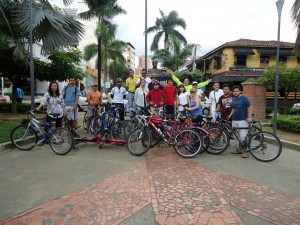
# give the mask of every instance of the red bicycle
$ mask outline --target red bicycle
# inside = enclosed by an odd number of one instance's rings
[[[167,126],[164,122],[163,119],[156,115],[147,116],[140,116],[148,120],[146,124],[144,121],[144,126],[134,129],[129,135],[127,141],[127,146],[128,150],[132,155],[139,156],[144,154],[152,147],[153,134],[159,137],[160,142],[161,140],[166,144],[173,147],[176,153],[182,157],[187,158],[191,158],[195,156],[200,152],[203,145],[203,140],[197,131],[187,128],[179,129],[178,123],[180,123],[178,118],[173,121],[169,120]],[[156,141],[158,138],[156,137]]]

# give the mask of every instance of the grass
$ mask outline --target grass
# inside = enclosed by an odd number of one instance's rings
[[[17,126],[17,125],[21,123],[17,122],[8,121],[6,122],[1,122],[1,131],[0,140],[0,144],[7,142],[10,142],[10,134],[13,128]]]

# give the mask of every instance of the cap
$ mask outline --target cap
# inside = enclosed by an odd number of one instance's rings
[[[162,66],[161,71],[167,71],[167,70],[164,66],[163,68]]]
[[[198,84],[198,82],[197,81],[193,81],[192,84]]]
[[[197,89],[195,88],[193,88],[189,91],[192,92],[197,92]]]
[[[157,78],[157,76],[158,75],[154,74],[149,78]]]
[[[156,81],[152,84],[155,85],[159,85],[159,82]]]
[[[95,83],[92,85],[93,87],[98,86],[98,83]]]
[[[121,82],[122,84],[122,79],[121,78],[117,78],[116,81],[117,82]]]

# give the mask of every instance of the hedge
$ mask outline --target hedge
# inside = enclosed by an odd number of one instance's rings
[[[292,131],[295,132],[300,133],[300,116],[284,115],[279,115],[277,118],[278,129],[279,128],[284,129],[288,131]]]
[[[20,113],[25,112],[31,109],[31,104],[27,103],[19,103],[15,104],[17,105],[17,112]],[[12,111],[12,103],[0,103],[0,112],[4,112],[11,113]]]

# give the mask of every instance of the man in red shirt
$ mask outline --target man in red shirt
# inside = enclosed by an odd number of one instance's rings
[[[147,102],[150,104],[150,109],[152,113],[157,115],[159,110],[162,110],[163,108],[164,103],[166,99],[165,93],[161,90],[159,89],[160,85],[157,81],[153,83],[154,89],[150,91],[149,92],[146,97]]]
[[[173,81],[174,80],[170,79],[167,81],[167,85],[165,86],[163,91],[164,91],[166,98],[165,102],[165,106],[166,114],[169,115],[174,115],[175,111],[175,103],[177,99],[177,92],[178,94],[177,88],[173,85]]]
[[[233,96],[230,92],[230,88],[228,84],[224,84],[223,87],[223,89],[224,95],[219,98],[217,105],[217,112],[221,112],[221,118],[223,119],[227,119],[227,118],[230,114],[232,110],[232,100]]]

